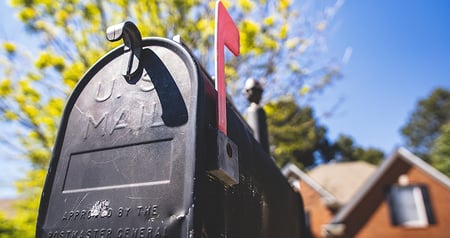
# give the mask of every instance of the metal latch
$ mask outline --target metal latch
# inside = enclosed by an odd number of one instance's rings
[[[135,74],[139,68],[140,56],[142,48],[142,40],[141,33],[133,22],[129,21],[125,21],[125,22],[115,25],[108,27],[106,33],[106,38],[110,41],[117,41],[123,38],[124,42],[124,57],[129,59],[123,62],[122,67],[122,75],[129,81]]]
[[[238,152],[238,148],[235,143],[231,140],[219,130],[217,130],[217,160],[214,166],[216,168],[211,169],[209,172],[223,183],[228,186],[234,185],[239,183],[239,173]]]

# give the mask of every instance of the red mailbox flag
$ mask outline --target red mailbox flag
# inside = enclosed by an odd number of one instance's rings
[[[215,64],[215,76],[216,74],[215,86],[218,93],[217,104],[218,129],[222,131],[227,136],[227,127],[226,104],[226,86],[224,64],[224,45],[236,56],[239,55],[240,51],[239,32],[235,24],[220,0],[216,1],[216,14],[215,19],[216,23],[215,32],[215,55],[216,59]]]

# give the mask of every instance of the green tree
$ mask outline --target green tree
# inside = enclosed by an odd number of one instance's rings
[[[352,138],[348,136],[344,135],[339,135],[338,139],[337,140],[334,144],[334,148],[337,152],[338,151],[336,160],[341,161],[352,161],[354,160],[353,156],[354,148],[354,142]]]
[[[4,214],[0,212],[0,238],[5,238],[14,237],[14,231],[17,229],[14,229],[14,226],[11,221],[8,220]]]
[[[378,149],[374,148],[370,148],[366,149],[359,147],[355,149],[354,159],[355,157],[357,161],[364,161],[371,164],[378,165],[382,162],[385,156],[384,152]]]
[[[440,130],[442,126],[450,121],[450,91],[443,88],[437,88],[426,98],[419,101],[414,111],[411,115],[406,124],[401,130],[402,133],[407,145],[411,151],[429,163],[429,157],[430,151],[436,138],[441,134]]]
[[[267,120],[269,135],[269,143],[273,146],[272,153],[278,165],[281,167],[289,162],[296,164],[301,167],[307,167],[313,165],[318,158],[318,152],[326,161],[331,160],[333,156],[326,134],[326,128],[318,124],[317,120],[314,116],[312,108],[308,107],[299,107],[291,97],[268,103],[264,106],[267,116]]]
[[[440,136],[436,139],[431,150],[430,158],[430,162],[432,166],[433,166],[441,172],[450,177],[450,122],[449,122],[442,127]]]
[[[121,43],[110,43],[105,40],[104,33],[107,26],[121,22],[125,19],[132,19],[138,26],[143,36],[155,36],[170,37],[178,33],[211,73],[214,20],[214,3],[197,0],[148,1],[140,0],[83,1],[77,0],[54,1],[44,0],[12,0],[11,4],[18,13],[18,16],[32,36],[31,41],[39,42],[38,50],[28,49],[29,45],[21,46],[9,41],[2,41],[0,89],[0,122],[4,128],[12,128],[6,133],[2,133],[0,140],[7,146],[17,147],[17,151],[31,161],[33,168],[23,181],[19,181],[18,189],[24,199],[18,206],[18,211],[14,221],[21,237],[33,237],[39,198],[65,99],[84,72],[109,50]],[[323,2],[316,5],[309,2],[308,8],[302,7],[290,0],[240,0],[225,2],[236,21],[241,34],[241,56],[230,61],[226,69],[232,92],[240,92],[241,81],[250,76],[264,78],[268,87],[278,88],[266,96],[271,99],[286,94],[290,94],[297,98],[302,97],[308,92],[325,87],[334,77],[339,75],[339,68],[318,58],[312,63],[311,57],[320,52],[323,32],[342,1],[338,1],[337,5],[327,6]],[[19,145],[8,140],[12,133],[19,138]],[[303,9],[313,9],[308,15]]]
[[[266,110],[269,133],[269,140],[272,147],[272,153],[279,167],[281,167],[290,162],[302,167],[308,167],[315,164],[322,163],[326,163],[333,159],[338,162],[355,161],[363,161],[377,165],[384,159],[384,152],[374,148],[365,149],[355,144],[354,140],[350,137],[345,135],[340,135],[336,141],[332,142],[326,135],[327,129],[318,123],[318,119],[314,115],[312,108],[308,107],[299,107],[294,101],[292,97],[288,97],[280,100],[268,103],[264,108]]]
[[[356,145],[351,137],[344,135],[340,135],[335,143],[334,143],[333,147],[335,154],[335,159],[338,161],[364,161],[376,165],[380,164],[384,157],[385,156],[383,151],[373,148],[365,149],[361,147]]]

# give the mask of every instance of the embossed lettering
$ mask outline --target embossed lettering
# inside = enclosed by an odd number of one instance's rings
[[[105,238],[111,238],[112,236],[112,230],[113,229],[109,228],[107,230],[107,237]]]
[[[126,216],[126,217],[128,216],[131,209],[130,207],[124,207],[126,208],[120,207],[119,206],[118,213],[118,217]]]
[[[120,227],[116,229],[102,227],[98,228],[83,230],[73,230],[75,229],[59,230],[49,231],[47,238],[111,238],[115,237],[120,238],[157,238],[168,237],[166,227],[155,227],[157,228],[149,227],[126,227],[122,228]]]
[[[85,211],[87,210],[82,210],[81,212],[80,221],[82,218],[83,220],[87,212]]]
[[[85,210],[76,210],[74,211],[65,211],[62,217],[62,221],[79,220],[85,219],[86,217],[87,211]]]
[[[107,88],[103,86],[104,84],[103,82],[99,82],[95,97],[95,101],[100,102],[104,102],[111,98],[115,89],[116,79],[112,79],[114,80],[111,80],[111,86]],[[141,79],[144,83],[143,83],[139,86],[139,90],[143,92],[149,92],[154,90],[155,88],[147,72],[146,71]],[[119,98],[122,96],[119,94],[115,97]]]
[[[101,134],[102,136],[106,135],[106,118],[108,114],[107,111],[106,114],[105,112],[97,122],[93,116],[89,115],[88,117],[88,121],[85,132],[84,137],[84,139],[87,139],[89,132],[89,128],[91,127],[91,123],[94,128],[98,128],[99,126],[101,130]],[[102,126],[100,127],[100,125],[104,125]],[[103,122],[105,123],[102,123]]]
[[[166,228],[156,227],[156,230],[152,227],[127,227],[123,228],[118,228],[117,231],[117,238],[157,238],[168,237]]]
[[[142,238],[143,238],[145,233],[146,229],[145,227],[141,227],[140,229],[139,227],[139,237]]]
[[[144,126],[157,127],[165,125],[161,118],[161,114],[159,111],[157,103],[153,102],[150,106],[146,106],[140,103],[135,107],[130,107],[120,108],[116,111],[112,113],[110,112],[105,112],[100,116],[94,116],[86,113],[82,113],[87,117],[84,131],[82,135],[85,141],[88,137],[94,135],[100,136],[111,135],[121,129],[127,128],[133,131],[141,130]]]
[[[74,219],[75,221],[80,214],[80,212],[78,210],[74,212]]]
[[[151,206],[137,206],[138,214],[138,216],[142,216],[140,215],[146,216],[150,216],[155,217],[153,216],[158,216],[158,214],[157,210],[158,206],[157,205],[153,205]]]
[[[72,211],[70,211],[68,215],[68,220],[71,220],[72,216],[73,218],[74,212]]]
[[[111,136],[114,132],[114,131],[119,129],[126,128],[128,125],[128,121],[127,123],[129,113],[128,110],[122,110],[120,115],[119,117],[115,123],[110,133]]]
[[[113,79],[111,85],[111,87],[109,91],[105,93],[104,91],[103,94],[105,95],[101,96],[100,97],[100,92],[102,88],[102,82],[99,82],[98,85],[98,89],[96,94],[95,99],[97,102],[103,102],[107,100],[111,97],[114,87],[115,83],[115,79]]]
[[[157,205],[153,205],[155,206],[152,206],[151,213],[152,216],[158,216],[158,214],[157,210],[158,206]]]

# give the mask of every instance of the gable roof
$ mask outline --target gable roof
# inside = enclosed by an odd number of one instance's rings
[[[287,177],[294,175],[313,189],[321,196],[326,206],[333,208],[337,208],[345,205],[361,186],[367,178],[375,172],[376,166],[370,164],[362,161],[352,162],[330,163],[318,166],[306,174],[293,164],[289,163],[284,167],[282,169],[282,173]]]
[[[318,183],[311,178],[305,173],[302,171],[296,166],[293,164],[289,163],[281,169],[281,171],[285,177],[289,177],[290,173],[296,176],[305,183],[312,188],[317,191],[327,205],[328,204],[333,205],[338,203],[338,201],[336,197],[325,189]]]
[[[308,172],[308,176],[310,177],[325,189],[336,197],[339,203],[344,205],[350,201],[350,200],[364,183],[376,170],[376,166],[363,161],[357,161],[355,162],[351,162],[329,163],[321,165]]]
[[[422,171],[443,185],[450,189],[450,179],[446,176],[441,173],[418,157],[413,154],[406,149],[401,147],[395,151],[389,158],[385,159],[378,169],[365,183],[362,187],[345,206],[340,209],[331,222],[332,224],[336,224],[340,223],[345,220],[347,216],[349,216],[358,204],[364,199],[375,184],[385,176],[397,160],[402,160],[411,166],[416,168]]]

